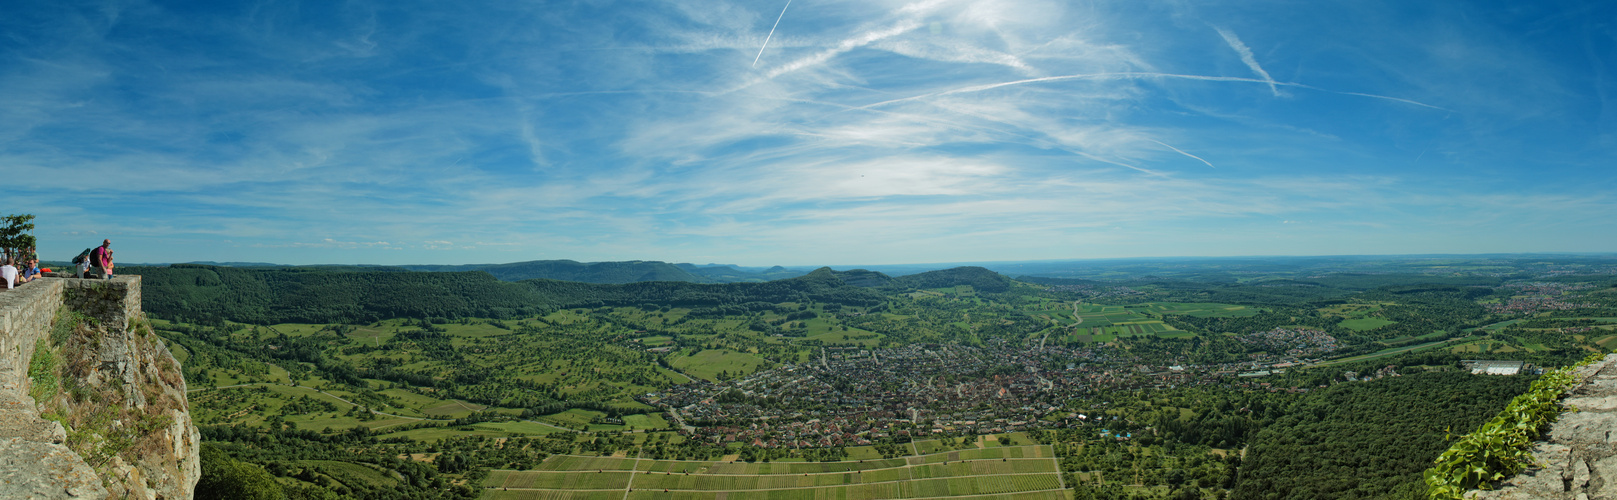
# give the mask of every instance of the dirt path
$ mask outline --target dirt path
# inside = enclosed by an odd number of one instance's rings
[[[636,454],[635,463],[633,467],[629,472],[629,477],[624,490],[624,500],[627,500],[628,496],[633,490],[634,475],[638,472],[638,467],[641,461],[641,455],[638,451]]]

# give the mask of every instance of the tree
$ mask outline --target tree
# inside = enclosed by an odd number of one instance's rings
[[[0,249],[6,257],[11,257],[19,260],[28,257],[32,257],[31,253],[35,247],[36,240],[34,236],[28,233],[36,227],[31,222],[36,216],[29,214],[16,214],[0,217]]]
[[[224,499],[277,500],[285,498],[281,487],[269,473],[255,465],[244,463],[231,458],[227,453],[209,444],[205,444],[200,448],[201,476],[195,489],[195,498],[202,500]]]

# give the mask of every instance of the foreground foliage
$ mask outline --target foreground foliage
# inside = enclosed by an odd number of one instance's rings
[[[1343,383],[1301,395],[1275,420],[1254,436],[1233,499],[1371,498],[1395,491],[1418,489],[1421,471],[1445,448],[1444,428],[1468,428],[1482,422],[1513,396],[1528,388],[1530,376],[1491,377],[1453,371],[1412,374],[1369,382]]]
[[[1478,488],[1488,489],[1490,484],[1520,472],[1532,461],[1531,447],[1533,440],[1541,435],[1558,417],[1562,409],[1558,403],[1561,397],[1578,382],[1573,370],[1600,360],[1602,354],[1596,353],[1575,365],[1547,372],[1525,393],[1518,396],[1494,418],[1458,440],[1436,460],[1436,464],[1424,473],[1429,496],[1434,499],[1461,499],[1467,490]]]

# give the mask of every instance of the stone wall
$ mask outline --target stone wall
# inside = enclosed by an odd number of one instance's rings
[[[1617,354],[1610,354],[1600,361],[1579,369],[1576,374],[1581,381],[1563,402],[1569,408],[1533,448],[1535,466],[1501,483],[1492,491],[1474,491],[1467,494],[1467,498],[1490,499],[1563,499],[1568,500],[1617,499]]]
[[[110,279],[45,278],[8,291],[0,288],[0,498],[122,498],[175,500],[191,498],[200,473],[198,454],[199,436],[189,416],[184,383],[176,361],[156,335],[142,324],[140,277],[130,275]],[[91,318],[94,328],[84,327],[47,346],[55,354],[69,358],[58,362],[72,365],[59,373],[77,374],[72,384],[82,394],[72,397],[43,389],[39,405],[30,394],[29,364],[41,342],[49,337],[58,312],[63,309]],[[137,420],[164,422],[141,441],[162,445],[123,449],[90,462],[73,449],[99,449],[73,443],[92,442],[119,431],[118,424]],[[111,429],[97,429],[85,423],[85,417],[97,412],[118,415]],[[89,441],[69,441],[69,430],[55,420],[87,426],[75,431]],[[54,413],[53,421],[41,418],[42,406]]]
[[[62,298],[63,285],[69,280],[44,279],[9,290],[0,289],[0,354],[0,390],[21,389],[21,394],[27,395],[27,368],[37,340],[48,330],[56,312],[63,303]]]

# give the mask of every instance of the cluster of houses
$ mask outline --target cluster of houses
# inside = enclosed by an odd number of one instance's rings
[[[1077,348],[1062,346],[1022,347],[992,342],[984,347],[949,345],[911,345],[893,349],[826,349],[809,362],[761,371],[743,378],[719,383],[699,382],[639,396],[641,402],[670,411],[680,428],[696,440],[715,443],[738,442],[764,447],[811,447],[864,445],[891,437],[980,434],[1093,424],[1095,419],[1062,409],[1070,399],[1104,390],[1158,389],[1209,384],[1264,390],[1282,390],[1255,378],[1318,359],[1283,356],[1230,364],[1157,366],[1126,363],[1116,349],[1102,346]]]
[[[1344,371],[1343,376],[1344,380],[1352,382],[1366,382],[1388,377],[1393,377],[1400,376],[1396,366],[1389,365],[1372,372],[1361,373],[1353,371]],[[1517,362],[1518,366],[1521,362]]]
[[[1242,335],[1236,338],[1242,343],[1259,347],[1270,353],[1281,353],[1288,356],[1310,356],[1334,351],[1342,347],[1338,339],[1320,330],[1308,329],[1277,328],[1267,331]]]
[[[1501,302],[1484,304],[1484,308],[1493,313],[1532,313],[1555,310],[1569,310],[1595,307],[1591,304],[1568,302],[1557,296],[1530,296],[1526,297],[1514,297],[1506,301]]]
[[[1507,283],[1501,289],[1515,290],[1516,296],[1501,302],[1483,304],[1488,311],[1494,313],[1533,313],[1554,310],[1567,310],[1594,307],[1590,304],[1566,302],[1560,297],[1569,292],[1593,288],[1592,284],[1582,283],[1529,282]]]

